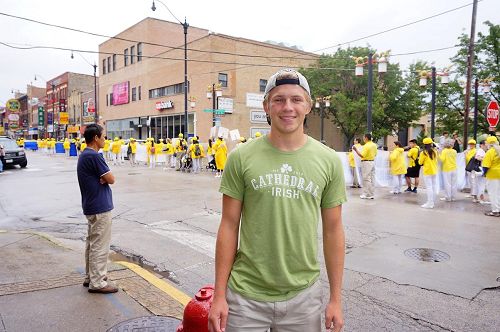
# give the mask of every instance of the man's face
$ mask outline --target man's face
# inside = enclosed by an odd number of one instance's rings
[[[103,148],[105,144],[104,134],[103,136],[101,133],[101,136],[96,135],[95,137],[95,141],[96,141],[99,148]]]
[[[415,147],[415,143],[413,142],[409,142],[409,144],[410,148],[411,148]]]
[[[303,125],[305,117],[311,110],[311,106],[308,95],[303,88],[298,85],[290,84],[276,86],[269,94],[268,101],[264,103],[264,109],[271,119],[271,128],[281,134],[288,134],[295,133],[298,131],[303,132]]]

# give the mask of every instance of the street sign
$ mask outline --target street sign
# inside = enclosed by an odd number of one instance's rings
[[[486,114],[487,119],[488,123],[490,126],[490,130],[496,127],[499,121],[499,105],[497,101],[493,100],[491,101],[490,101],[487,107]]]
[[[223,115],[227,112],[223,109],[204,109],[203,112],[212,113],[214,113],[216,115]]]

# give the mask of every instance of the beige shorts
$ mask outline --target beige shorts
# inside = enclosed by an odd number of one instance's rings
[[[320,282],[318,281],[310,287],[302,291],[296,296],[288,301],[274,302],[262,302],[248,299],[232,291],[228,287],[227,294],[227,300],[229,307],[229,313],[226,328],[226,332],[264,332],[271,328],[273,332],[321,332],[321,312],[322,314],[321,289]]]

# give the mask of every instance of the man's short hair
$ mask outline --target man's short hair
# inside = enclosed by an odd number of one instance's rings
[[[368,139],[368,140],[372,140],[372,135],[370,133],[366,133],[365,135],[364,133],[364,137]]]
[[[93,142],[96,135],[99,137],[101,137],[103,130],[102,126],[101,126],[98,124],[91,124],[87,126],[84,132],[84,137],[87,144],[89,144]]]
[[[448,131],[444,131],[443,134],[444,135],[449,134]]]
[[[417,144],[417,140],[415,139],[411,139],[409,142],[416,144]]]

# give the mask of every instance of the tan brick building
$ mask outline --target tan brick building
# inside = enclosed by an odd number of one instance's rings
[[[184,110],[184,34],[182,25],[151,18],[146,18],[116,36],[99,45],[100,78],[99,83],[99,114],[109,137],[121,136],[125,138],[132,137],[144,139],[149,136],[157,138],[176,137],[183,129]],[[290,48],[226,35],[211,33],[204,29],[189,27],[187,36],[188,42],[188,95],[190,100],[195,100],[195,106],[188,105],[188,135],[199,135],[203,142],[209,138],[214,116],[211,112],[213,99],[207,99],[207,89],[215,84],[221,84],[222,96],[218,99],[218,109],[225,109],[223,117],[216,116],[215,123],[229,130],[238,129],[240,136],[250,137],[257,131],[269,130],[262,108],[263,93],[268,77],[280,68],[308,66],[316,61],[317,55]]]

